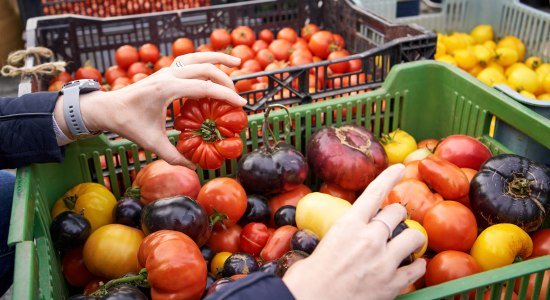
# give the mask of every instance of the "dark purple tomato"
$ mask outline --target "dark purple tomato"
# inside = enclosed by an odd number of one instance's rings
[[[253,195],[247,195],[247,206],[246,210],[244,214],[241,218],[239,222],[242,226],[244,226],[249,223],[256,222],[260,223],[269,224],[271,212],[269,208],[268,201],[266,197],[259,195]]]
[[[291,239],[291,250],[298,250],[310,254],[314,251],[319,242],[319,239],[317,235],[311,231],[306,229],[302,229],[304,230],[299,230],[295,232]]]
[[[288,269],[296,262],[308,257],[310,255],[302,251],[295,250],[291,250],[285,254],[279,259],[277,261],[277,266],[275,271],[275,275],[282,278]]]
[[[226,259],[223,269],[222,274],[223,277],[230,277],[234,275],[241,274],[247,274],[255,272],[259,270],[259,265],[255,258],[251,255],[247,253],[234,253]]]
[[[263,264],[258,271],[271,274],[275,274],[275,273],[277,266],[277,261],[275,260]]]
[[[142,208],[141,202],[139,198],[129,197],[122,197],[117,203],[113,211],[114,217],[116,223],[126,225],[130,227],[140,228],[141,226],[140,220],[141,216]]]
[[[296,227],[296,222],[295,218],[296,212],[296,207],[291,205],[286,205],[281,207],[275,212],[274,217],[274,221],[276,228],[282,227],[282,226],[286,225],[290,225]]]
[[[216,253],[206,244],[200,247],[201,253],[207,265],[210,265],[211,260],[212,260]]]

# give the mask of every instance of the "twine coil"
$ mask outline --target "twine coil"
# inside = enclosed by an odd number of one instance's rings
[[[26,57],[33,55],[37,63],[42,58],[53,58],[53,53],[50,49],[43,47],[31,47],[26,49],[20,50],[13,52],[8,56],[7,65],[3,66],[0,72],[2,76],[11,77],[15,77],[21,75],[31,75],[35,76],[42,75],[48,75],[52,76],[57,74],[59,72],[65,71],[66,62],[62,61],[53,62],[49,62],[30,67],[24,67]]]

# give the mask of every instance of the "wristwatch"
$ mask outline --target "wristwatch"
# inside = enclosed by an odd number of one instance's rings
[[[77,80],[66,83],[60,92],[63,96],[63,110],[64,116],[68,129],[76,140],[79,140],[92,137],[101,133],[101,131],[91,131],[86,128],[81,115],[80,106],[80,95],[100,90],[100,86],[97,81],[88,79]]]

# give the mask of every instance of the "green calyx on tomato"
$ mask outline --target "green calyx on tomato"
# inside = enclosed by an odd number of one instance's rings
[[[111,280],[106,283],[102,285],[94,292],[89,295],[95,297],[102,297],[107,295],[110,288],[116,285],[125,284],[130,284],[133,286],[148,288],[150,287],[149,282],[148,284],[147,278],[148,274],[146,269],[142,268],[137,275],[123,277]]]
[[[201,125],[200,129],[196,131],[202,138],[204,141],[208,142],[212,142],[223,139],[219,131],[216,127],[216,123],[212,120],[210,119],[206,119]]]

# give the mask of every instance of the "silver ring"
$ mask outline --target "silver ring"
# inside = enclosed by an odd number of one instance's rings
[[[389,223],[388,225],[388,222],[380,218],[375,217],[371,219],[371,223],[373,221],[378,221],[385,225],[389,232],[388,235],[389,239],[390,238],[393,231],[390,225]]]
[[[185,67],[185,66],[181,61],[177,61],[179,62],[176,62],[175,66],[178,67]]]

